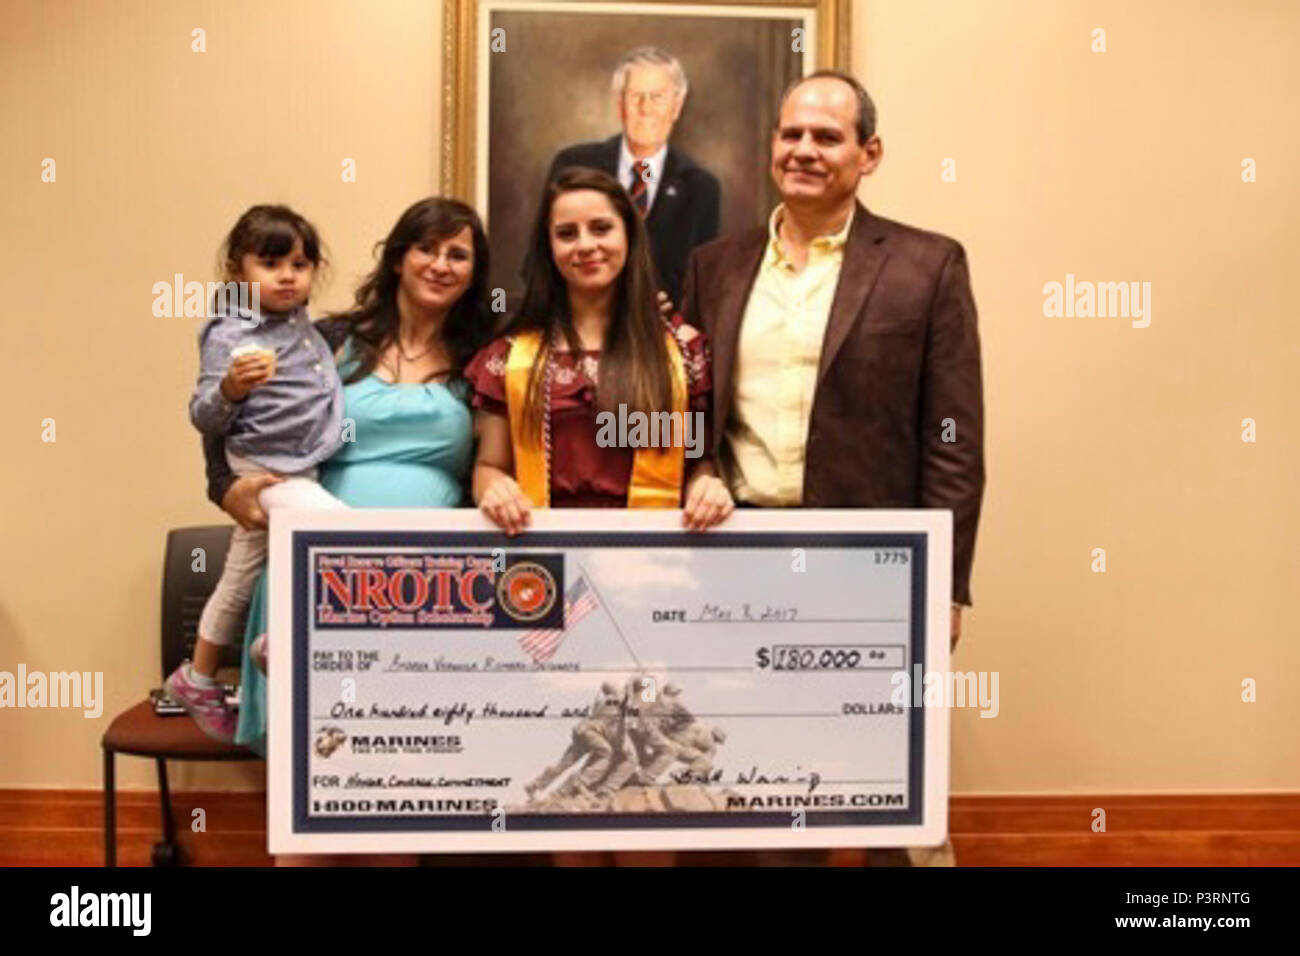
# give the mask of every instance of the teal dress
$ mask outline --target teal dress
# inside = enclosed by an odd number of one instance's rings
[[[473,448],[472,423],[467,384],[389,384],[372,375],[343,388],[345,429],[350,419],[355,431],[335,455],[320,466],[320,484],[347,505],[358,508],[454,508],[464,504]],[[255,638],[266,630],[266,572],[260,576],[253,594],[244,642],[240,709],[236,741],[264,754],[266,729],[266,678],[252,663],[249,652]],[[346,345],[339,372],[346,379],[350,350]],[[268,657],[276,657],[275,646],[269,647]]]

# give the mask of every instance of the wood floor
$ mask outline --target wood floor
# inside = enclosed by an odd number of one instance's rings
[[[950,829],[959,866],[1211,866],[1300,865],[1300,794],[1225,794],[1213,795],[1083,796],[953,796]],[[0,790],[0,866],[100,866],[103,861],[102,805],[99,791]],[[258,866],[272,862],[265,851],[265,803],[263,794],[211,792],[172,794],[181,844],[188,863],[206,866]],[[148,865],[152,844],[161,838],[157,795],[151,791],[118,794],[118,862],[125,866]],[[698,852],[681,855],[681,863],[721,865],[749,862],[744,854]],[[862,851],[835,850],[826,859],[835,866],[862,865]],[[457,859],[499,865],[530,860],[495,856]],[[1106,810],[1106,832],[1092,832],[1094,808]],[[197,808],[204,810],[205,833],[191,830]]]

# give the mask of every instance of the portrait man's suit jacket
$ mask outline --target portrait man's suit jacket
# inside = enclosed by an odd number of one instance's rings
[[[984,482],[982,385],[977,320],[964,251],[954,240],[872,215],[859,203],[848,237],[822,348],[806,446],[803,506],[815,508],[945,508],[953,511],[953,600],[970,604],[969,580]],[[684,320],[706,331],[713,346],[714,440],[721,442],[735,391],[735,366],[742,318],[769,239],[767,225],[704,245],[691,257],[685,287]]]
[[[670,145],[667,151],[663,173],[652,205],[645,221],[662,289],[668,293],[675,305],[680,306],[687,261],[692,250],[717,237],[720,205],[720,188],[717,178],[698,165],[688,156]],[[598,169],[616,177],[621,134],[604,141],[581,144],[565,148],[555,157],[547,176],[547,183],[562,169],[568,166],[584,166]]]

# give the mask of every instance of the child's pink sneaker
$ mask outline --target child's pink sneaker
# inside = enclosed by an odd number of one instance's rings
[[[233,743],[237,722],[237,715],[226,705],[224,693],[220,685],[201,687],[190,680],[188,673],[188,663],[184,663],[166,679],[165,686],[168,694],[188,712],[203,733],[216,740],[226,743]]]

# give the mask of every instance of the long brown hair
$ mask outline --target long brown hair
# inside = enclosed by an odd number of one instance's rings
[[[665,322],[661,319],[656,296],[657,289],[647,233],[641,218],[623,187],[607,173],[584,167],[566,167],[546,186],[535,222],[525,278],[525,291],[520,307],[505,329],[506,336],[529,331],[541,332],[542,342],[530,371],[523,413],[530,434],[540,435],[546,365],[552,360],[554,338],[561,335],[576,358],[582,346],[573,324],[567,288],[553,258],[550,243],[551,212],[557,197],[570,191],[589,190],[604,194],[623,221],[629,247],[624,267],[617,280],[612,315],[602,343],[596,398],[597,409],[616,412],[620,405],[649,414],[672,409],[672,385]]]
[[[487,237],[477,213],[464,202],[432,196],[415,203],[403,212],[384,241],[376,245],[378,262],[356,291],[354,308],[344,315],[349,320],[354,362],[349,362],[344,383],[351,384],[372,374],[382,351],[397,338],[399,326],[397,296],[400,283],[399,267],[409,249],[436,240],[446,240],[468,226],[471,232],[474,255],[474,271],[467,289],[448,312],[440,331],[451,361],[451,381],[460,379],[469,360],[492,337],[493,317],[486,300],[490,261]]]

